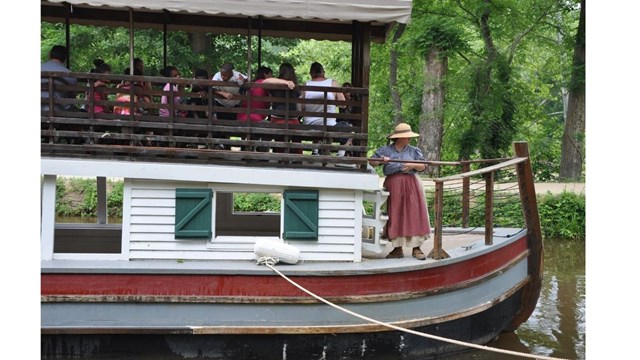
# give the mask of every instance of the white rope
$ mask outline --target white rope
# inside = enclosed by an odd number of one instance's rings
[[[258,264],[264,264],[283,278],[296,287],[318,300],[341,311],[361,319],[380,325],[400,331],[423,337],[477,349],[512,355],[536,359],[547,360],[566,360],[566,359],[543,356],[518,352],[507,350],[494,348],[487,346],[470,343],[423,333],[391,324],[382,322],[356,313],[332,303],[329,301],[313,293],[291,280],[279,271],[273,266],[279,260],[272,258],[266,257],[262,257],[258,260]]]
[[[277,258],[266,256],[262,256],[257,260],[257,264],[260,265],[266,265],[270,267],[274,265],[278,262],[279,262],[279,259]]]

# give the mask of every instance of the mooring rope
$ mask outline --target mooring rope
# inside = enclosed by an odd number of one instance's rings
[[[462,346],[488,351],[535,359],[548,360],[568,360],[566,359],[529,354],[525,353],[502,349],[460,341],[420,332],[380,321],[358,314],[331,302],[313,293],[290,279],[275,268],[274,266],[279,260],[272,257],[262,257],[257,260],[258,265],[262,264],[268,267],[291,284],[316,299],[324,303],[341,311],[363,320],[400,331],[423,337],[450,343]]]

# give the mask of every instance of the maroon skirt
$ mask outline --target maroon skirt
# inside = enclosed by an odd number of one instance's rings
[[[387,210],[389,217],[387,224],[387,235],[389,239],[393,239],[403,236],[422,236],[430,233],[429,217],[423,192],[420,188],[422,185],[419,180],[415,175],[403,174],[400,173],[387,176],[384,182],[384,186],[390,194],[387,200]]]

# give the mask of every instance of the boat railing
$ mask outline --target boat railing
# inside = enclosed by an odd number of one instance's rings
[[[427,164],[435,167],[456,166],[463,172],[457,174],[429,179],[434,183],[432,210],[434,215],[433,223],[434,229],[434,246],[428,257],[435,259],[442,259],[450,257],[443,248],[443,231],[444,227],[459,229],[459,234],[477,231],[484,233],[484,244],[493,245],[494,227],[526,227],[531,238],[541,237],[536,200],[527,144],[520,142],[514,144],[515,156],[510,158],[445,162],[432,161]],[[522,222],[512,223],[512,212],[523,213]]]
[[[56,157],[81,157],[198,163],[227,163],[267,166],[317,167],[351,171],[366,171],[368,89],[353,87],[313,87],[298,85],[294,90],[321,92],[322,96],[316,99],[305,99],[292,96],[285,85],[263,84],[248,82],[241,84],[209,80],[85,73],[42,72],[41,155]],[[216,102],[214,88],[235,86],[240,93],[233,97],[242,103],[235,107],[223,107]],[[250,90],[257,87],[280,91],[284,96],[254,97]],[[271,107],[257,108],[252,104],[257,101],[272,104],[281,102],[286,110],[275,110]],[[306,116],[322,117],[324,123],[317,125],[305,125],[301,120]],[[330,99],[330,92],[351,93],[351,99],[343,101]],[[257,114],[258,121],[235,120],[237,114]],[[160,103],[163,96],[172,99],[178,96],[183,101]],[[215,115],[220,112],[227,113],[233,119],[222,119]],[[337,121],[348,126],[331,126],[331,118]],[[76,84],[64,81],[64,77],[76,79]],[[330,104],[342,110],[332,114]],[[95,87],[96,79],[108,85]],[[203,88],[203,92],[191,92],[194,87]],[[315,111],[304,110],[315,104]],[[168,82],[172,85],[167,91],[163,90]],[[276,117],[289,120],[277,121]]]

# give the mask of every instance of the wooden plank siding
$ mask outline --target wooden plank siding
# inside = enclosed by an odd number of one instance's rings
[[[130,194],[128,218],[122,220],[129,233],[123,234],[129,243],[129,256],[130,260],[155,259],[197,260],[255,260],[254,245],[257,239],[282,240],[282,231],[279,236],[269,235],[261,236],[257,234],[245,236],[216,236],[216,226],[214,221],[213,229],[214,239],[175,239],[175,196],[176,188],[211,188],[214,192],[213,218],[216,219],[216,211],[222,211],[215,207],[216,192],[218,188],[216,183],[168,181],[156,181],[136,179],[125,179],[125,193]],[[319,189],[319,207],[318,240],[286,241],[301,250],[300,261],[360,261],[361,228],[362,204],[356,201],[358,190]],[[265,192],[264,186],[237,185],[235,192]],[[273,193],[283,193],[285,187],[271,187],[266,192]],[[228,184],[221,184],[219,192],[226,193],[230,192]],[[279,215],[275,215],[279,223],[282,230],[283,219]],[[247,221],[246,227],[251,231],[251,221]]]

